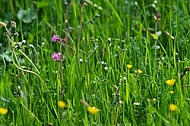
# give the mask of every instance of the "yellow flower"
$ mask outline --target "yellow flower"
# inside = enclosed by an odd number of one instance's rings
[[[93,114],[95,114],[100,110],[94,107],[88,106],[88,108],[87,108],[90,113]]]
[[[132,66],[131,64],[127,64],[127,68],[129,69],[133,67]]]
[[[170,79],[172,80],[167,80],[166,83],[167,84],[170,86],[173,86],[175,82],[175,79]]]
[[[0,114],[5,115],[8,111],[6,108],[0,108]]]
[[[175,92],[171,91],[170,90],[170,94],[173,94]]]
[[[62,101],[58,101],[58,107],[62,108],[66,107],[66,103]]]
[[[143,71],[139,69],[138,68],[137,73],[141,74],[142,72]]]
[[[173,111],[177,111],[178,108],[177,105],[173,104],[170,104],[169,107],[170,110]]]

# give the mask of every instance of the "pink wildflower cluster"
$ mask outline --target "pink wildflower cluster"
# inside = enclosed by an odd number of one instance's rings
[[[61,44],[66,41],[66,38],[62,38],[64,39],[58,37],[58,35],[53,35],[52,39],[51,37],[52,42],[59,42]]]
[[[63,57],[61,53],[59,52],[57,53],[52,53],[52,54],[51,58],[55,61],[62,61],[63,59]],[[66,41],[66,38],[62,38],[64,39],[58,37],[58,35],[53,35],[52,39],[51,37],[52,42],[59,42],[61,44]]]
[[[55,61],[61,60],[62,59],[61,54],[62,53],[52,53],[52,54],[51,58]]]

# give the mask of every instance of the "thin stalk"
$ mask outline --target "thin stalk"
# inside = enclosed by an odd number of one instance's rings
[[[14,58],[13,56],[17,57],[16,56],[16,55],[14,51],[13,50],[13,54],[15,55],[12,55],[13,63],[19,70],[26,72],[31,73],[35,75],[43,82],[43,79],[35,72],[28,70],[22,68],[15,63]]]
[[[77,44],[77,57],[79,57],[79,53],[80,41],[82,30],[84,27],[90,23],[92,24],[95,19],[96,18],[100,16],[101,15],[97,14],[95,16],[88,21],[86,22],[82,25],[82,14],[81,17],[81,25],[79,26],[81,26],[79,30],[79,32]]]
[[[85,24],[86,26],[86,22],[82,27],[82,23],[83,15],[81,12],[80,19],[80,26],[81,26],[78,33],[77,47],[77,58],[79,58],[79,53],[80,41],[82,30],[84,26]],[[82,12],[82,8],[81,6],[81,10]]]
[[[157,32],[158,20],[156,18],[155,29],[155,35]],[[155,45],[155,59],[156,57],[156,48],[157,44],[157,40],[156,38]]]
[[[14,7],[13,0],[10,0],[10,2],[11,12],[14,13],[15,11],[14,12]]]
[[[156,64],[157,54],[157,47],[156,49],[157,45],[157,41],[158,41],[156,38],[154,47],[155,49],[155,54],[154,59],[155,57],[154,64],[154,69],[155,67],[156,68]],[[155,35],[157,33],[158,19],[156,19],[155,28]],[[153,76],[154,76],[155,79],[155,73],[156,73],[155,71]],[[156,69],[155,69],[155,70],[156,70]]]
[[[22,50],[19,50],[20,53],[25,56],[26,59],[30,62],[37,72],[39,75],[40,73],[38,69],[30,59]]]
[[[60,88],[62,95],[63,93],[63,88],[62,90],[63,82],[63,70],[62,69],[63,63],[62,59],[60,62],[60,84],[61,82]],[[60,51],[62,54],[62,42],[60,45]]]
[[[113,125],[117,126],[118,118],[118,113],[119,103],[116,103],[116,111],[115,115],[116,113],[115,124]]]
[[[40,73],[36,66],[35,65],[30,59],[22,50],[17,50],[23,55],[24,55],[25,58],[30,62],[37,72],[39,75]],[[13,47],[13,49],[16,43],[11,39],[10,38],[7,34],[7,37],[11,43]]]
[[[41,124],[43,124],[41,122],[33,112],[31,111],[21,102],[22,107],[33,117],[34,117],[37,122]]]
[[[15,52],[13,48],[12,60],[14,65],[17,67],[18,66],[19,68],[21,68],[19,63]],[[28,81],[23,71],[21,71],[27,83],[28,83]],[[15,60],[16,60],[17,64],[15,63],[14,58],[15,57]],[[15,56],[13,57],[13,55]],[[17,64],[18,64],[18,65]]]

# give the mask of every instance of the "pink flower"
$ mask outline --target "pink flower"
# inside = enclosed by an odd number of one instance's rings
[[[61,39],[57,36],[59,35],[53,35],[52,39],[51,37],[52,42],[56,42],[57,41]]]
[[[60,44],[61,43],[66,41],[66,38],[64,38],[60,40]]]
[[[53,53],[51,57],[54,61],[62,60],[61,59],[61,53]]]

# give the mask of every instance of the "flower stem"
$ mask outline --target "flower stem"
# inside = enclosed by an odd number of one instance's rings
[[[61,60],[60,63],[60,84],[61,82],[60,86],[61,96],[63,96],[63,87],[62,89],[63,83],[63,69],[62,68],[63,64],[63,60]],[[60,53],[62,53],[62,44],[60,44]],[[61,54],[61,56],[62,56],[62,55]],[[59,87],[58,86],[58,88],[59,88]]]

